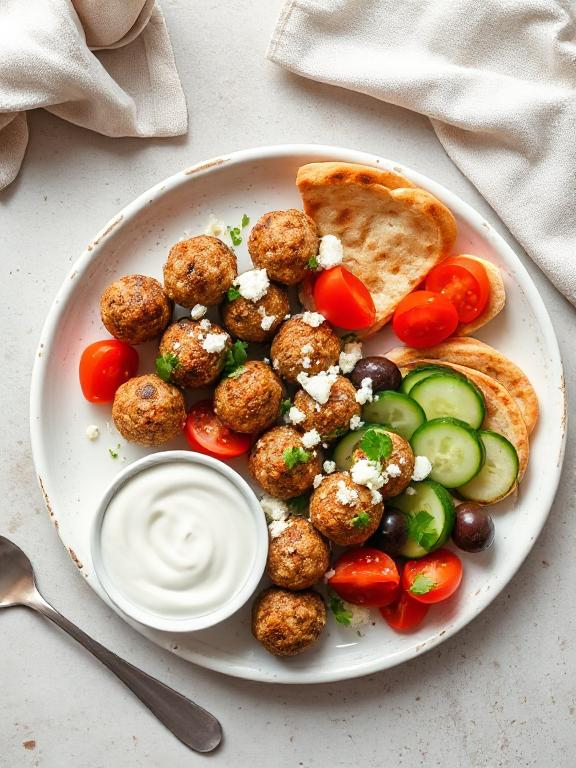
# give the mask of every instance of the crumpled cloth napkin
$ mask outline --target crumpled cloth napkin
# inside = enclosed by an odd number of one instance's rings
[[[525,249],[569,301],[576,305],[576,4],[571,0],[414,0],[289,0],[284,7],[267,54],[271,60],[305,77],[354,90],[429,116],[446,152],[492,206]]]
[[[28,141],[26,110],[41,107],[64,119],[108,136],[171,136],[183,134],[187,129],[187,113],[185,99],[177,72],[163,14],[154,0],[0,0],[0,190],[9,184],[18,173]]]

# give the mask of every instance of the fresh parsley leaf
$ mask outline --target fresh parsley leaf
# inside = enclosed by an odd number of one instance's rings
[[[352,518],[351,522],[353,526],[358,529],[364,528],[371,523],[371,519],[369,513],[365,511],[363,511],[358,514]]]
[[[341,624],[348,626],[351,624],[352,617],[352,613],[344,607],[344,604],[342,599],[335,595],[330,595],[329,606],[333,614],[336,621]]]
[[[228,289],[227,294],[227,298],[229,301],[233,301],[239,298],[240,298],[241,294],[238,288],[239,287],[237,287],[233,285]]]
[[[409,589],[409,592],[416,595],[423,595],[428,593],[436,586],[434,581],[428,576],[422,573],[417,575]]]
[[[241,223],[241,227],[244,228],[248,226],[250,222],[250,219],[246,213],[244,213],[242,217]]]
[[[121,447],[121,446],[122,445],[118,444],[115,449],[111,448],[108,449],[110,455],[112,459],[116,459],[118,458]]]
[[[239,375],[243,372],[243,366],[247,359],[247,351],[248,343],[243,341],[236,341],[228,351],[226,354],[223,370],[223,377],[233,378]]]
[[[298,516],[306,516],[308,511],[309,504],[310,498],[310,493],[305,493],[301,495],[290,499],[286,502],[290,506],[291,514]]]
[[[280,415],[283,416],[288,413],[290,409],[292,406],[292,402],[290,398],[286,398],[281,401],[280,408]]]
[[[228,225],[227,230],[233,245],[238,247],[242,242],[242,236],[240,227],[235,227],[233,228]]]
[[[388,434],[374,429],[368,429],[362,437],[359,446],[369,460],[377,462],[387,458],[392,452],[392,441]]]
[[[438,532],[434,522],[434,518],[427,512],[422,510],[414,515],[411,515],[408,521],[408,536],[425,549],[431,548],[436,542],[438,538]]]
[[[318,262],[316,256],[313,256],[309,258],[308,263],[308,268],[314,270],[318,268]]]
[[[307,463],[311,457],[311,453],[298,446],[294,446],[286,449],[283,454],[285,466],[289,469],[293,469],[298,463]]]
[[[173,372],[181,365],[177,355],[171,353],[167,353],[157,357],[155,363],[157,375],[164,381],[169,382]]]

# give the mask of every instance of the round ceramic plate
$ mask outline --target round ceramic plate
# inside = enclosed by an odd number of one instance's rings
[[[77,370],[80,353],[87,344],[108,336],[99,319],[99,297],[107,283],[128,273],[144,273],[160,278],[168,250],[177,240],[203,231],[211,214],[235,227],[245,212],[253,223],[266,211],[301,206],[295,182],[297,167],[312,161],[339,160],[395,169],[440,198],[457,217],[459,233],[455,251],[475,253],[496,262],[503,272],[507,294],[507,308],[477,335],[506,354],[526,371],[539,395],[542,417],[533,435],[529,468],[517,497],[494,508],[497,534],[495,546],[487,553],[465,557],[465,578],[457,597],[431,611],[421,629],[408,637],[394,633],[376,614],[373,624],[359,630],[343,627],[330,618],[320,641],[311,651],[290,659],[278,659],[265,652],[250,635],[249,606],[216,628],[183,635],[167,634],[130,622],[141,633],[163,647],[199,665],[239,677],[269,682],[312,683],[355,677],[396,665],[428,650],[460,630],[495,598],[524,561],[547,517],[559,479],[564,449],[565,401],[561,361],[552,325],[538,292],[514,252],[478,213],[450,191],[416,172],[379,157],[346,149],[308,145],[294,145],[247,150],[199,164],[158,184],[125,208],[90,242],[61,287],[45,323],[34,367],[31,395],[31,434],[35,464],[46,503],[58,533],[81,574],[104,600],[108,600],[95,575],[90,554],[90,532],[99,501],[106,486],[122,467],[148,452],[121,440],[111,424],[110,407],[88,404],[80,392]],[[365,346],[366,353],[383,353],[396,343],[386,328]],[[152,369],[155,350],[153,344],[141,349],[141,372]],[[84,434],[89,424],[100,426],[100,438],[92,444]],[[238,250],[240,272],[250,267],[244,244]],[[170,449],[186,447],[182,438],[166,446]],[[245,475],[244,458],[232,462]],[[119,446],[117,459],[108,451]]]

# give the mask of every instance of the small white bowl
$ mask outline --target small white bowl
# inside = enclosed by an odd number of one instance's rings
[[[190,632],[213,626],[223,621],[243,606],[256,590],[264,571],[268,550],[268,531],[265,517],[257,497],[243,478],[233,469],[219,460],[199,453],[175,450],[151,454],[135,461],[118,474],[106,490],[99,505],[91,536],[91,551],[96,574],[104,590],[115,605],[129,617],[149,627],[170,632]],[[160,464],[177,461],[205,465],[219,473],[233,484],[246,501],[254,517],[256,541],[254,560],[248,576],[240,588],[222,605],[210,612],[199,616],[182,617],[176,618],[160,616],[133,603],[123,594],[108,574],[104,565],[101,550],[101,531],[106,512],[112,498],[128,479],[149,468]]]

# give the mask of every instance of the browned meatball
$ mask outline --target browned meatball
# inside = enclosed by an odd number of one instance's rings
[[[160,336],[170,321],[173,305],[158,281],[151,277],[136,274],[123,277],[109,285],[101,296],[100,309],[102,322],[111,335],[120,340],[133,345],[144,343]]]
[[[326,623],[326,610],[323,598],[316,592],[312,590],[293,592],[276,587],[272,587],[263,591],[255,600],[252,611],[252,632],[255,638],[272,654],[279,656],[293,656],[307,649],[316,642]]]
[[[344,546],[358,545],[367,540],[377,529],[383,514],[383,503],[372,498],[372,493],[367,487],[354,483],[348,473],[338,472],[326,477],[312,495],[310,503],[310,518],[312,523],[322,534],[335,543]]]
[[[293,317],[284,323],[274,338],[271,347],[271,357],[274,369],[278,371],[283,378],[295,384],[298,374],[303,371],[311,375],[327,369],[338,362],[340,351],[340,341],[327,322],[323,322],[318,327],[313,327],[305,322],[302,315]]]
[[[265,296],[256,302],[240,297],[224,304],[222,311],[223,323],[230,333],[238,338],[249,342],[262,343],[272,338],[290,310],[288,294],[285,289],[275,284],[270,284]]]
[[[197,304],[208,306],[219,304],[230,287],[237,274],[237,265],[235,253],[219,239],[206,235],[202,235],[176,243],[171,249],[163,269],[166,293],[178,304],[190,309]]]
[[[273,428],[261,436],[254,446],[249,457],[248,467],[251,474],[267,493],[279,499],[288,499],[302,494],[311,487],[315,476],[321,473],[322,455],[318,449],[303,449],[300,433],[291,427],[283,426]]]
[[[117,429],[126,440],[145,446],[157,446],[167,442],[181,433],[186,417],[185,402],[181,391],[152,373],[131,379],[120,386],[115,395],[112,410],[112,418]]]
[[[328,543],[307,519],[292,516],[288,522],[288,526],[277,536],[270,541],[267,565],[267,573],[271,580],[279,586],[293,590],[299,590],[307,588],[319,581],[328,569],[330,552]]]
[[[353,416],[359,416],[361,412],[361,406],[355,400],[356,390],[350,381],[342,376],[338,376],[332,387],[328,401],[317,408],[317,403],[305,390],[299,390],[294,397],[294,406],[304,413],[306,418],[296,425],[304,431],[316,429],[324,440],[331,440],[350,430],[350,421]]]
[[[266,269],[271,279],[287,285],[295,285],[303,280],[309,270],[309,260],[317,255],[319,246],[319,238],[317,225],[309,216],[302,211],[294,209],[283,211],[272,211],[261,217],[252,229],[248,242],[248,249],[255,267]]]
[[[179,386],[191,388],[200,388],[212,384],[219,376],[223,368],[226,355],[232,344],[230,337],[220,326],[207,320],[194,321],[188,318],[183,318],[168,327],[160,342],[160,356],[173,361],[170,380]],[[209,351],[214,347],[215,351]]]
[[[390,499],[401,494],[409,484],[414,472],[415,458],[410,445],[404,438],[393,432],[387,432],[392,442],[392,453],[381,462],[385,483],[379,490],[384,500]],[[352,455],[354,461],[367,457],[359,447]]]
[[[279,379],[269,366],[259,361],[247,361],[238,375],[230,378],[224,378],[215,389],[214,402],[215,411],[222,422],[229,428],[237,432],[248,433],[258,433],[274,424],[278,417],[284,389]]]

